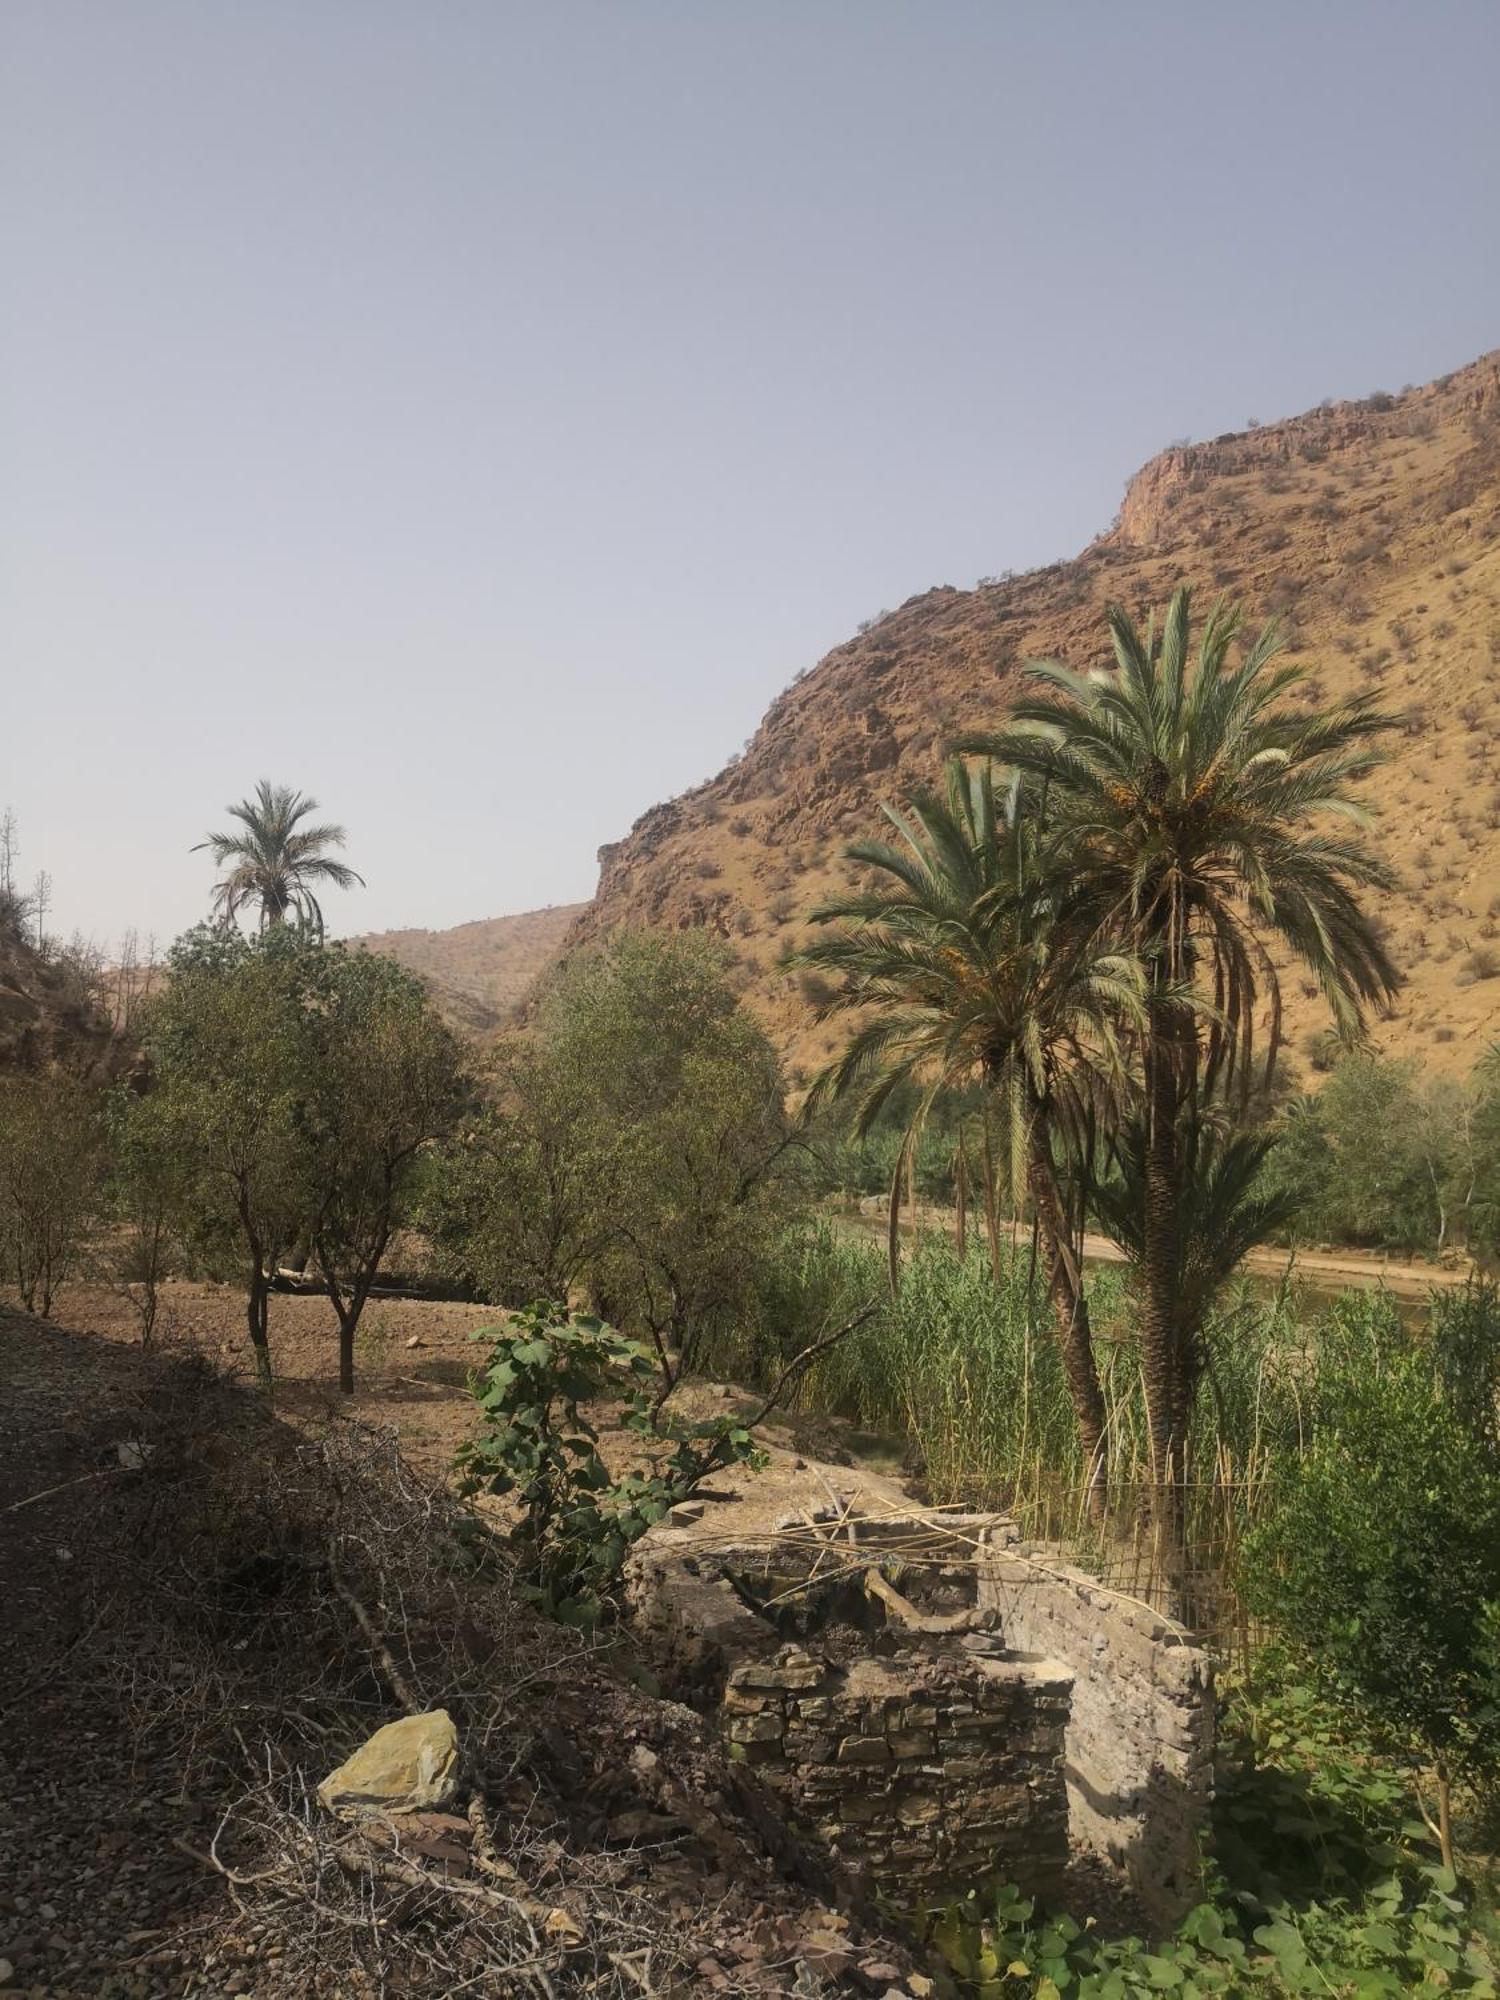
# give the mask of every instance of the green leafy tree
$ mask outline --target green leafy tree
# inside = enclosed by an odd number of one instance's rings
[[[465,1077],[458,1044],[431,1007],[420,981],[388,958],[327,946],[315,954],[304,954],[302,1084],[299,1123],[310,1148],[308,1168],[313,1194],[310,1228],[313,1253],[338,1319],[340,1388],[353,1393],[355,1336],[363,1309],[394,1234],[412,1215],[423,1149],[450,1131],[463,1108]]]
[[[1400,1750],[1435,1766],[1438,1798],[1434,1824],[1446,1866],[1453,1867],[1451,1795],[1455,1777],[1491,1772],[1500,1749],[1500,1470],[1492,1439],[1465,1422],[1446,1394],[1429,1356],[1410,1349],[1389,1355],[1383,1368],[1351,1372],[1306,1453],[1288,1462],[1280,1504],[1246,1539],[1240,1571],[1249,1607],[1268,1618],[1300,1649],[1329,1692],[1357,1708]]]
[[[753,1309],[757,1269],[803,1197],[790,1164],[797,1137],[785,1113],[779,1066],[771,1043],[730,991],[723,948],[705,936],[631,934],[565,964],[539,1008],[528,1047],[513,1043],[501,1053],[492,1112],[467,1126],[445,1153],[424,1213],[451,1262],[471,1271],[488,1297],[513,1303],[531,1281],[549,1278],[558,1297],[578,1286],[629,1333],[649,1336],[658,1359],[662,1399]]]
[[[284,924],[290,917],[322,936],[325,921],[315,888],[328,884],[343,890],[364,882],[360,875],[326,851],[345,845],[345,828],[331,822],[305,824],[318,809],[318,801],[298,791],[261,780],[253,797],[225,808],[239,824],[238,830],[211,834],[192,851],[211,851],[218,867],[229,871],[215,888],[214,903],[225,923],[233,924],[244,909],[255,907],[262,930]]]
[[[1320,1091],[1287,1104],[1275,1124],[1276,1145],[1267,1160],[1267,1177],[1298,1192],[1297,1233],[1301,1239],[1394,1249],[1440,1251],[1456,1241],[1483,1246],[1487,1175],[1500,1151],[1500,1121],[1491,1135],[1491,1112],[1482,1079],[1423,1078],[1414,1062],[1394,1062],[1359,1049],[1345,1053]]]
[[[1358,833],[1354,789],[1378,759],[1375,738],[1392,724],[1365,695],[1330,710],[1290,701],[1306,670],[1280,663],[1281,640],[1269,626],[1235,658],[1241,614],[1220,602],[1193,641],[1188,589],[1174,594],[1160,625],[1141,631],[1118,606],[1107,614],[1114,668],[1081,673],[1054,662],[1038,663],[1004,727],[959,742],[1022,772],[1047,791],[1049,864],[1066,891],[1066,915],[1143,961],[1148,988],[1141,1057],[1146,1145],[1141,1229],[1141,1342],[1159,1506],[1170,1539],[1179,1542],[1192,1367],[1180,1347],[1182,1106],[1236,1075],[1248,1082],[1259,1013],[1268,1013],[1267,1067],[1279,1043],[1280,991],[1270,946],[1305,965],[1344,1035],[1357,1035],[1366,1009],[1394,992],[1397,976],[1359,894],[1391,879]]]
[[[57,1289],[73,1270],[99,1216],[103,1161],[100,1093],[85,1082],[59,1074],[11,1077],[0,1084],[0,1255],[27,1311],[49,1317]]]
[[[278,927],[252,942],[233,931],[204,927],[180,940],[169,956],[169,983],[150,1009],[146,1041],[164,1143],[174,1150],[183,1174],[177,1195],[179,1230],[195,1258],[213,1268],[239,1269],[245,1287],[247,1325],[260,1381],[269,1389],[273,1375],[268,1335],[269,1299],[276,1268],[316,1207],[313,1153],[301,1113],[306,1090],[308,954],[312,947],[292,931]]]
[[[512,1036],[494,1050],[486,1078],[493,1101],[468,1120],[438,1156],[421,1202],[420,1220],[451,1277],[492,1302],[516,1309],[537,1298],[567,1299],[586,1275],[593,1257],[605,1248],[614,1226],[610,1203],[599,1199],[590,1077],[538,1036]]]
[[[1474,1108],[1470,1132],[1472,1155],[1472,1177],[1466,1180],[1467,1206],[1470,1239],[1475,1248],[1493,1259],[1500,1258],[1500,1044],[1494,1045],[1481,1060],[1474,1073]]]
[[[1057,1154],[1077,1160],[1089,1151],[1097,1112],[1119,1100],[1125,1077],[1117,1024],[1141,1018],[1140,970],[1128,953],[1062,917],[1054,887],[1038,864],[1046,834],[1033,802],[1019,786],[998,799],[989,767],[969,768],[953,760],[943,795],[921,794],[905,814],[886,807],[897,840],[855,842],[847,854],[875,874],[878,886],[831,901],[812,913],[815,921],[841,927],[802,950],[802,962],[843,978],[824,1011],[862,1014],[843,1051],[812,1083],[807,1110],[857,1094],[856,1131],[867,1131],[896,1091],[916,1084],[917,1092],[892,1184],[892,1268],[899,1187],[907,1156],[939,1096],[978,1082],[1001,1114],[1008,1151],[1031,1198],[1092,1492],[1102,1493],[1106,1453],[1104,1415],[1075,1228]]]
[[[108,1211],[113,1228],[104,1266],[116,1289],[126,1297],[139,1318],[143,1344],[150,1345],[157,1327],[162,1285],[176,1264],[176,1241],[190,1207],[191,1174],[169,1106],[160,1091],[141,1093],[122,1085],[111,1093],[107,1114],[109,1162]]]

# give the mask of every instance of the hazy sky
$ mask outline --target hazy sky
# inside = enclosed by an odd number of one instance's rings
[[[170,936],[204,911],[212,868],[187,848],[263,775],[310,789],[344,822],[369,890],[329,902],[335,929],[450,923],[590,894],[596,850],[648,806],[717,770],[796,671],[914,590],[1071,554],[1110,521],[1129,473],[1166,443],[1437,375],[1500,343],[1500,9],[1495,0],[960,4],[960,0],[401,0],[6,0],[0,11],[0,639],[0,795],[20,816],[23,872],[51,870],[55,926],[113,938],[128,924]]]

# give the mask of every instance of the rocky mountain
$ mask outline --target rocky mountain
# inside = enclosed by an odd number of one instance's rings
[[[703,787],[647,811],[624,840],[601,850],[599,893],[572,923],[570,949],[620,925],[708,926],[733,942],[747,995],[799,1071],[830,1051],[835,1030],[813,1023],[816,980],[787,973],[780,961],[804,934],[803,912],[845,877],[841,845],[875,825],[879,805],[934,777],[949,733],[998,718],[1027,659],[1053,655],[1080,666],[1104,657],[1103,612],[1112,600],[1143,613],[1188,580],[1205,603],[1221,591],[1243,601],[1253,622],[1275,614],[1314,673],[1309,699],[1374,687],[1405,719],[1390,762],[1367,788],[1383,848],[1402,879],[1380,912],[1407,983],[1390,1018],[1375,1025],[1380,1045],[1459,1072],[1500,1033],[1500,350],[1424,388],[1325,405],[1298,418],[1165,451],[1131,480],[1115,524],[1072,561],[962,589],[939,586],[871,622],[776,700],[744,754]],[[1290,1031],[1304,1065],[1317,1062],[1321,1007],[1295,975],[1286,982]]]
[[[470,922],[444,931],[408,929],[366,934],[349,941],[389,955],[422,977],[439,1010],[458,1031],[475,1035],[491,1034],[502,1026],[544,967],[551,962],[584,906],[562,905],[516,915]]]

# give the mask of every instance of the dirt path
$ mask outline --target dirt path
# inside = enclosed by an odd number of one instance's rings
[[[1422,1300],[1431,1289],[1461,1286],[1477,1273],[1477,1267],[1468,1259],[1452,1264],[1407,1261],[1383,1254],[1301,1248],[1295,1251],[1264,1245],[1250,1251],[1242,1262],[1247,1271],[1276,1281],[1287,1275],[1330,1291],[1346,1288],[1385,1289],[1404,1299]],[[1082,1243],[1085,1261],[1103,1264],[1124,1263],[1123,1253],[1106,1237],[1086,1232]],[[954,1210],[922,1203],[917,1210],[917,1226],[951,1235],[955,1225]],[[885,1214],[860,1214],[842,1219],[883,1240],[888,1226]],[[910,1241],[910,1222],[903,1221],[903,1239]]]

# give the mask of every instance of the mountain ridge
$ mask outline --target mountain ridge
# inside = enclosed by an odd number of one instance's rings
[[[815,984],[780,965],[809,905],[847,879],[834,848],[875,825],[880,803],[934,779],[946,738],[999,715],[1027,659],[1054,655],[1080,666],[1102,657],[1107,603],[1149,611],[1186,580],[1205,602],[1222,592],[1242,601],[1252,625],[1279,616],[1296,656],[1314,665],[1314,699],[1374,686],[1406,722],[1394,759],[1367,788],[1383,847],[1404,880],[1378,908],[1407,981],[1391,1018],[1373,1025],[1376,1045],[1456,1070],[1474,1059],[1500,1020],[1500,952],[1489,945],[1500,929],[1500,349],[1421,388],[1345,402],[1157,454],[1130,479],[1114,522],[1073,559],[962,590],[943,585],[916,595],[828,654],[772,702],[744,753],[706,783],[647,810],[621,840],[600,848],[600,888],[571,925],[563,949],[576,950],[621,925],[711,928],[732,944],[742,989],[799,1074],[830,1051],[834,1031],[815,1023]],[[1289,1028],[1309,1046],[1321,1019],[1294,976],[1288,988]]]

